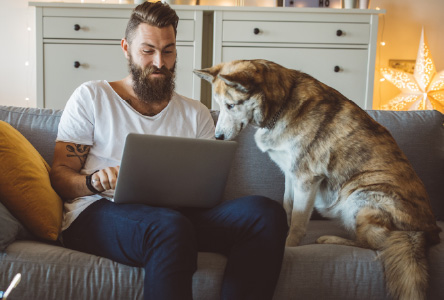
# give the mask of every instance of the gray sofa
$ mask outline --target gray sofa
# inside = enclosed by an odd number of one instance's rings
[[[9,236],[9,243],[0,254],[0,290],[5,290],[15,273],[22,272],[22,281],[8,299],[42,299],[46,300],[77,299],[142,299],[143,278],[144,274],[142,269],[119,264],[107,259],[67,249],[56,243],[45,242],[32,237],[15,219],[17,229],[13,237]],[[274,299],[388,299],[384,284],[383,269],[375,251],[353,247],[332,245],[318,245],[314,243],[317,237],[328,233],[346,237],[350,235],[331,220],[324,220],[314,216],[310,223],[306,236],[299,247],[287,248]],[[390,130],[424,182],[430,195],[434,212],[444,230],[444,140],[443,115],[435,111],[405,112],[369,111],[370,115]],[[225,200],[249,194],[261,194],[281,202],[284,187],[283,175],[265,154],[259,152],[253,140],[254,128],[245,128],[238,140],[239,146],[224,195]],[[34,146],[51,165],[56,133],[61,111],[45,109],[23,108],[0,106],[0,118],[19,130]],[[223,255],[212,253],[199,253],[198,269],[193,278],[194,299],[218,299],[226,259]],[[444,242],[429,249],[430,277],[429,299],[444,299]],[[3,205],[0,210],[0,225],[15,221]],[[0,228],[1,239],[8,234],[8,224]],[[212,115],[217,119],[217,112]]]

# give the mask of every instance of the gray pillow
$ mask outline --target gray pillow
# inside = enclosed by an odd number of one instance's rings
[[[33,237],[24,227],[8,210],[1,202],[0,205],[0,251],[4,251],[9,245],[17,239],[28,239]]]

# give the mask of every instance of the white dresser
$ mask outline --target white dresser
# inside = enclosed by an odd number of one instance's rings
[[[75,88],[85,81],[104,79],[111,81],[122,79],[128,74],[127,62],[120,45],[122,37],[123,39],[128,19],[135,5],[129,4],[91,4],[33,2],[29,4],[36,6],[37,48],[37,106],[48,108],[63,108]],[[192,73],[192,69],[201,68],[202,54],[202,29],[203,11],[185,6],[176,11],[180,19],[177,36],[177,46],[178,58],[176,91],[188,97],[200,100],[201,88],[201,80]]]
[[[173,5],[180,18],[177,38],[178,58],[176,90],[183,95],[199,100],[215,109],[217,105],[210,100],[209,86],[193,74],[192,70],[235,59],[254,59],[259,58],[271,60],[290,68],[305,72],[338,90],[363,108],[372,109],[374,71],[378,20],[378,15],[382,11],[353,9],[352,10],[315,8],[282,8],[193,6]],[[111,81],[121,79],[128,74],[127,62],[120,47],[128,19],[134,4],[110,4],[47,2],[29,2],[36,7],[37,39],[37,106],[49,108],[62,108],[75,88],[85,81],[103,79]]]
[[[353,10],[312,8],[298,9],[280,8],[273,11],[238,11],[231,9],[221,10],[214,12],[214,50],[213,63],[217,63],[239,59],[267,59],[292,69],[300,70],[333,87],[363,108],[372,109],[373,88],[378,20],[379,11],[354,9]]]

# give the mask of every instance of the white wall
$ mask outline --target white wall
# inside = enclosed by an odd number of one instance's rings
[[[437,70],[444,70],[444,23],[441,19],[444,8],[444,0],[371,0],[370,8],[380,7],[387,10],[385,16],[380,18],[379,37],[383,36],[386,46],[378,46],[376,62],[376,71],[373,109],[377,109],[398,94],[399,90],[387,81],[380,83],[380,77],[379,68],[388,66],[388,59],[416,59],[420,36],[422,27],[424,26],[431,51]],[[0,0],[0,35],[1,39],[0,56],[0,105],[28,106],[36,107],[35,48],[35,11],[33,7],[28,7],[28,0]],[[24,64],[28,62],[28,67]]]
[[[6,105],[30,107],[35,107],[36,105],[35,44],[35,9],[32,7],[28,7],[28,0],[0,0],[0,35],[1,39],[0,54],[0,105]]]

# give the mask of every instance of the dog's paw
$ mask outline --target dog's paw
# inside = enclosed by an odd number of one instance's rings
[[[333,236],[323,236],[319,237],[316,241],[317,244],[334,244],[334,239],[337,237]]]
[[[295,247],[299,245],[300,239],[301,238],[298,238],[292,235],[291,235],[287,237],[286,242],[286,247]]]
[[[290,228],[286,241],[286,247],[294,247],[298,246],[300,242],[303,238],[305,235],[305,230],[301,230],[300,228]]]
[[[354,241],[335,236],[320,236],[316,241],[317,244],[334,244],[339,245],[356,246],[356,244]]]

